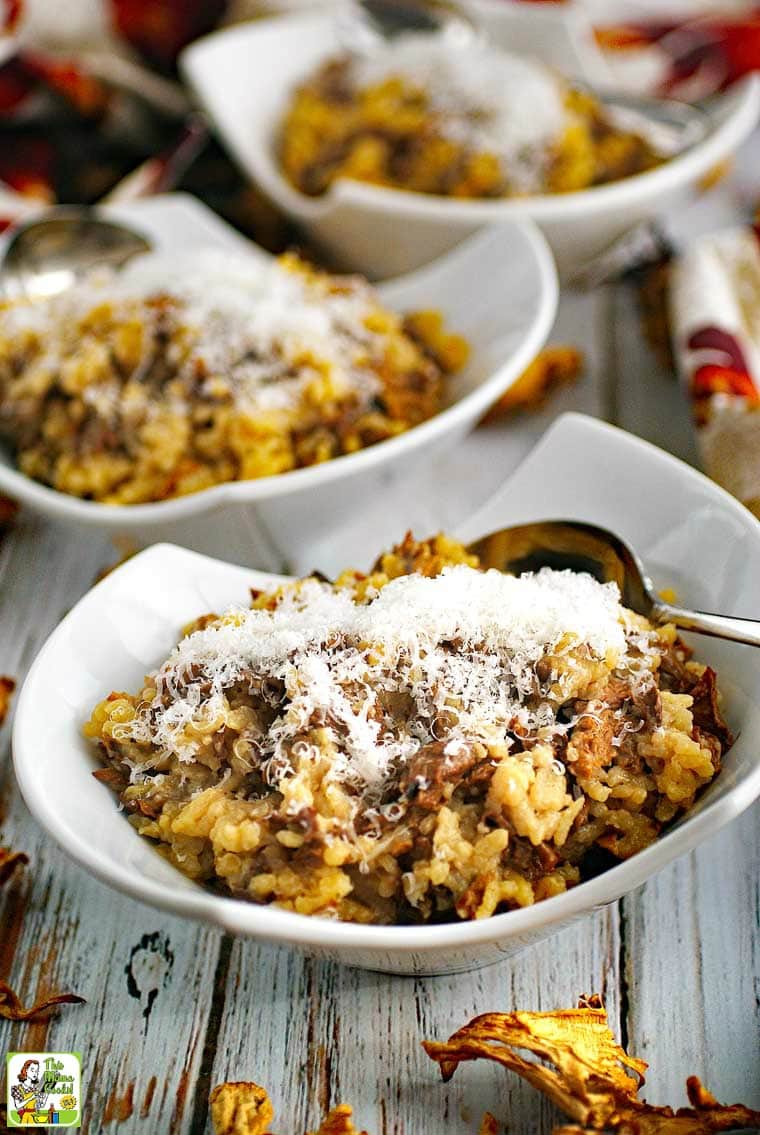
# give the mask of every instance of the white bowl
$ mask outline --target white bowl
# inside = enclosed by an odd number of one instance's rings
[[[734,152],[751,131],[760,113],[760,79],[752,76],[721,97],[710,115],[711,125],[703,141],[658,168],[614,183],[578,192],[500,200],[462,200],[398,190],[341,178],[321,198],[308,197],[294,188],[281,172],[275,150],[276,132],[292,87],[341,46],[335,18],[330,15],[295,15],[237,25],[197,41],[182,54],[179,65],[217,127],[220,136],[243,169],[284,212],[302,224],[310,236],[344,265],[378,279],[413,269],[441,254],[481,227],[514,218],[531,218],[539,224],[551,245],[561,276],[569,275],[638,223],[672,206],[710,170]],[[558,30],[566,26],[557,16],[548,21],[530,12],[530,22],[520,13],[520,48],[552,64],[565,57],[570,75],[587,69],[587,52],[572,49],[578,38],[569,33],[558,39]],[[503,15],[489,14],[487,23],[492,40],[505,46],[511,42],[512,5],[504,4]]]
[[[691,814],[648,849],[561,896],[486,920],[415,928],[360,926],[296,914],[211,894],[181,875],[118,813],[114,794],[90,775],[97,762],[80,729],[92,708],[111,689],[137,688],[145,673],[163,660],[177,639],[181,626],[199,613],[247,600],[249,586],[266,587],[278,579],[168,546],[158,546],[128,561],[86,595],[53,633],[31,669],[19,697],[13,739],[16,774],[26,802],[39,822],[76,861],[108,884],[157,907],[221,927],[230,933],[283,943],[354,966],[397,973],[437,973],[469,970],[519,951],[579,917],[622,896],[678,856],[692,849],[747,807],[760,793],[760,651],[707,639],[699,641],[699,655],[717,669],[730,723],[738,737],[720,773]],[[520,468],[460,534],[468,540],[512,522],[565,516],[606,525],[628,539],[643,555],[659,586],[674,585],[684,603],[752,617],[760,608],[760,524],[730,496],[684,464],[632,436],[579,415],[566,415],[555,424]],[[57,783],[67,785],[65,808],[50,788]],[[367,562],[378,549],[367,549]]]
[[[260,567],[278,566],[292,559],[298,548],[329,533],[330,524],[363,508],[389,466],[401,472],[465,437],[500,394],[512,384],[544,344],[553,323],[557,302],[557,280],[550,254],[539,231],[529,223],[515,221],[477,235],[446,256],[413,275],[389,282],[378,289],[384,301],[396,311],[438,308],[450,327],[466,337],[472,349],[467,367],[447,383],[447,403],[444,409],[426,422],[393,439],[319,465],[264,478],[222,484],[188,496],[143,505],[115,506],[82,500],[40,484],[16,470],[8,448],[0,446],[0,490],[46,516],[119,534],[142,543],[168,540]],[[260,258],[267,256],[192,197],[174,194],[103,210],[142,231],[158,247],[170,252],[208,246]]]

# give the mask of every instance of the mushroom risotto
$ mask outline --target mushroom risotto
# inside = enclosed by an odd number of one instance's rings
[[[288,254],[276,261],[211,252],[170,259],[158,253],[135,258],[120,274],[96,274],[58,297],[36,302],[0,302],[0,435],[10,442],[22,472],[63,492],[113,505],[156,501],[201,490],[218,483],[278,474],[347,454],[394,436],[433,416],[442,406],[444,377],[464,365],[468,349],[463,339],[446,331],[436,311],[417,312],[404,317],[385,309],[365,279],[327,275]]]
[[[541,63],[482,44],[467,51],[455,49],[444,39],[414,35],[365,56],[340,56],[327,61],[294,91],[280,129],[279,150],[284,173],[299,190],[310,195],[322,194],[337,178],[350,178],[411,191],[466,198],[494,198],[574,191],[623,178],[658,165],[664,158],[643,135],[615,123],[615,114],[589,93],[571,85]]]
[[[116,791],[132,823],[185,874],[237,897],[357,922],[391,923],[480,918],[547,898],[651,844],[715,776],[732,738],[720,712],[713,671],[693,660],[672,626],[657,627],[621,605],[617,587],[580,573],[548,570],[518,577],[478,569],[477,560],[444,535],[418,544],[409,536],[365,574],[346,572],[334,583],[311,577],[254,597],[253,607],[200,618],[137,694],[113,692],[96,707],[84,733],[97,744],[104,767],[94,774]]]

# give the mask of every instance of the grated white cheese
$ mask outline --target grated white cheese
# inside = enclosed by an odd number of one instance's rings
[[[305,737],[311,729],[325,728],[335,748],[330,775],[371,796],[425,745],[444,736],[443,758],[456,756],[459,745],[474,740],[509,744],[508,731],[516,728],[528,735],[552,737],[566,730],[536,673],[536,663],[548,655],[578,651],[612,665],[625,665],[627,646],[624,614],[616,584],[600,584],[589,575],[548,570],[519,577],[454,565],[433,578],[410,574],[391,581],[366,603],[355,603],[350,592],[312,579],[290,586],[275,610],[232,610],[220,621],[183,638],[156,676],[157,696],[128,727],[133,738],[192,761],[201,744],[191,727],[223,720],[226,690],[237,683],[281,682],[285,694],[275,707],[275,721],[256,740],[262,770],[271,784],[295,770],[293,760],[308,755]],[[401,696],[408,712],[397,712]]]
[[[13,304],[0,314],[3,330],[9,334],[31,330],[43,337],[46,353],[38,365],[56,372],[78,337],[77,322],[104,302],[113,305],[120,320],[132,318],[149,323],[156,318],[147,301],[163,294],[172,298],[171,324],[182,328],[182,358],[178,357],[179,375],[192,387],[200,360],[206,377],[203,393],[212,394],[220,379],[242,409],[253,411],[282,410],[297,406],[308,384],[320,373],[320,366],[329,365],[330,383],[336,393],[354,392],[360,402],[369,402],[379,389],[379,380],[369,364],[381,348],[378,338],[364,324],[375,304],[370,286],[354,277],[338,293],[329,289],[331,277],[306,277],[273,259],[263,260],[203,248],[196,252],[173,257],[158,251],[136,257],[119,272],[96,270],[68,291],[40,302]],[[105,418],[119,407],[114,382],[92,383],[85,395]],[[145,367],[152,361],[152,348],[149,343]],[[132,382],[141,381],[139,366]]]
[[[564,104],[564,85],[562,79],[538,60],[510,53],[483,42],[461,51],[444,36],[412,34],[378,46],[371,54],[352,60],[351,75],[358,87],[371,86],[391,76],[402,78],[426,91],[433,109],[441,114],[442,132],[474,149],[495,154],[500,159],[514,192],[534,192],[542,189],[549,152],[571,120]]]

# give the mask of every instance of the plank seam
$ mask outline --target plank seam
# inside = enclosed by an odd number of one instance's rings
[[[619,996],[618,994],[619,1014],[620,1044],[627,1053],[629,1041],[629,1018],[631,1007],[628,968],[628,920],[624,899],[618,903],[618,933],[619,937],[618,968]]]
[[[214,977],[212,1001],[207,1022],[203,1048],[199,1070],[195,1085],[195,1093],[189,1135],[203,1135],[207,1128],[209,1099],[211,1090],[211,1082],[226,997],[227,980],[234,938],[226,933],[221,940]]]

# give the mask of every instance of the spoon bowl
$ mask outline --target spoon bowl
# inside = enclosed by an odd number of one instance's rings
[[[672,623],[681,629],[760,647],[760,621],[689,610],[666,602],[658,596],[640,558],[624,541],[606,529],[582,522],[556,520],[533,523],[498,530],[470,544],[467,551],[478,556],[482,567],[517,575],[546,568],[589,573],[602,583],[613,582],[619,587],[622,604],[657,624]]]
[[[145,237],[128,227],[100,215],[97,210],[84,206],[63,206],[48,210],[40,217],[20,225],[14,230],[0,264],[0,293],[7,299],[43,299],[56,295],[66,290],[95,268],[120,268],[134,256],[151,250],[152,245]]]
[[[412,34],[443,34],[455,46],[467,46],[478,38],[479,33],[473,20],[452,0],[354,0],[338,17],[340,37],[346,49],[357,54],[370,52],[380,44],[390,42],[403,35]]]

